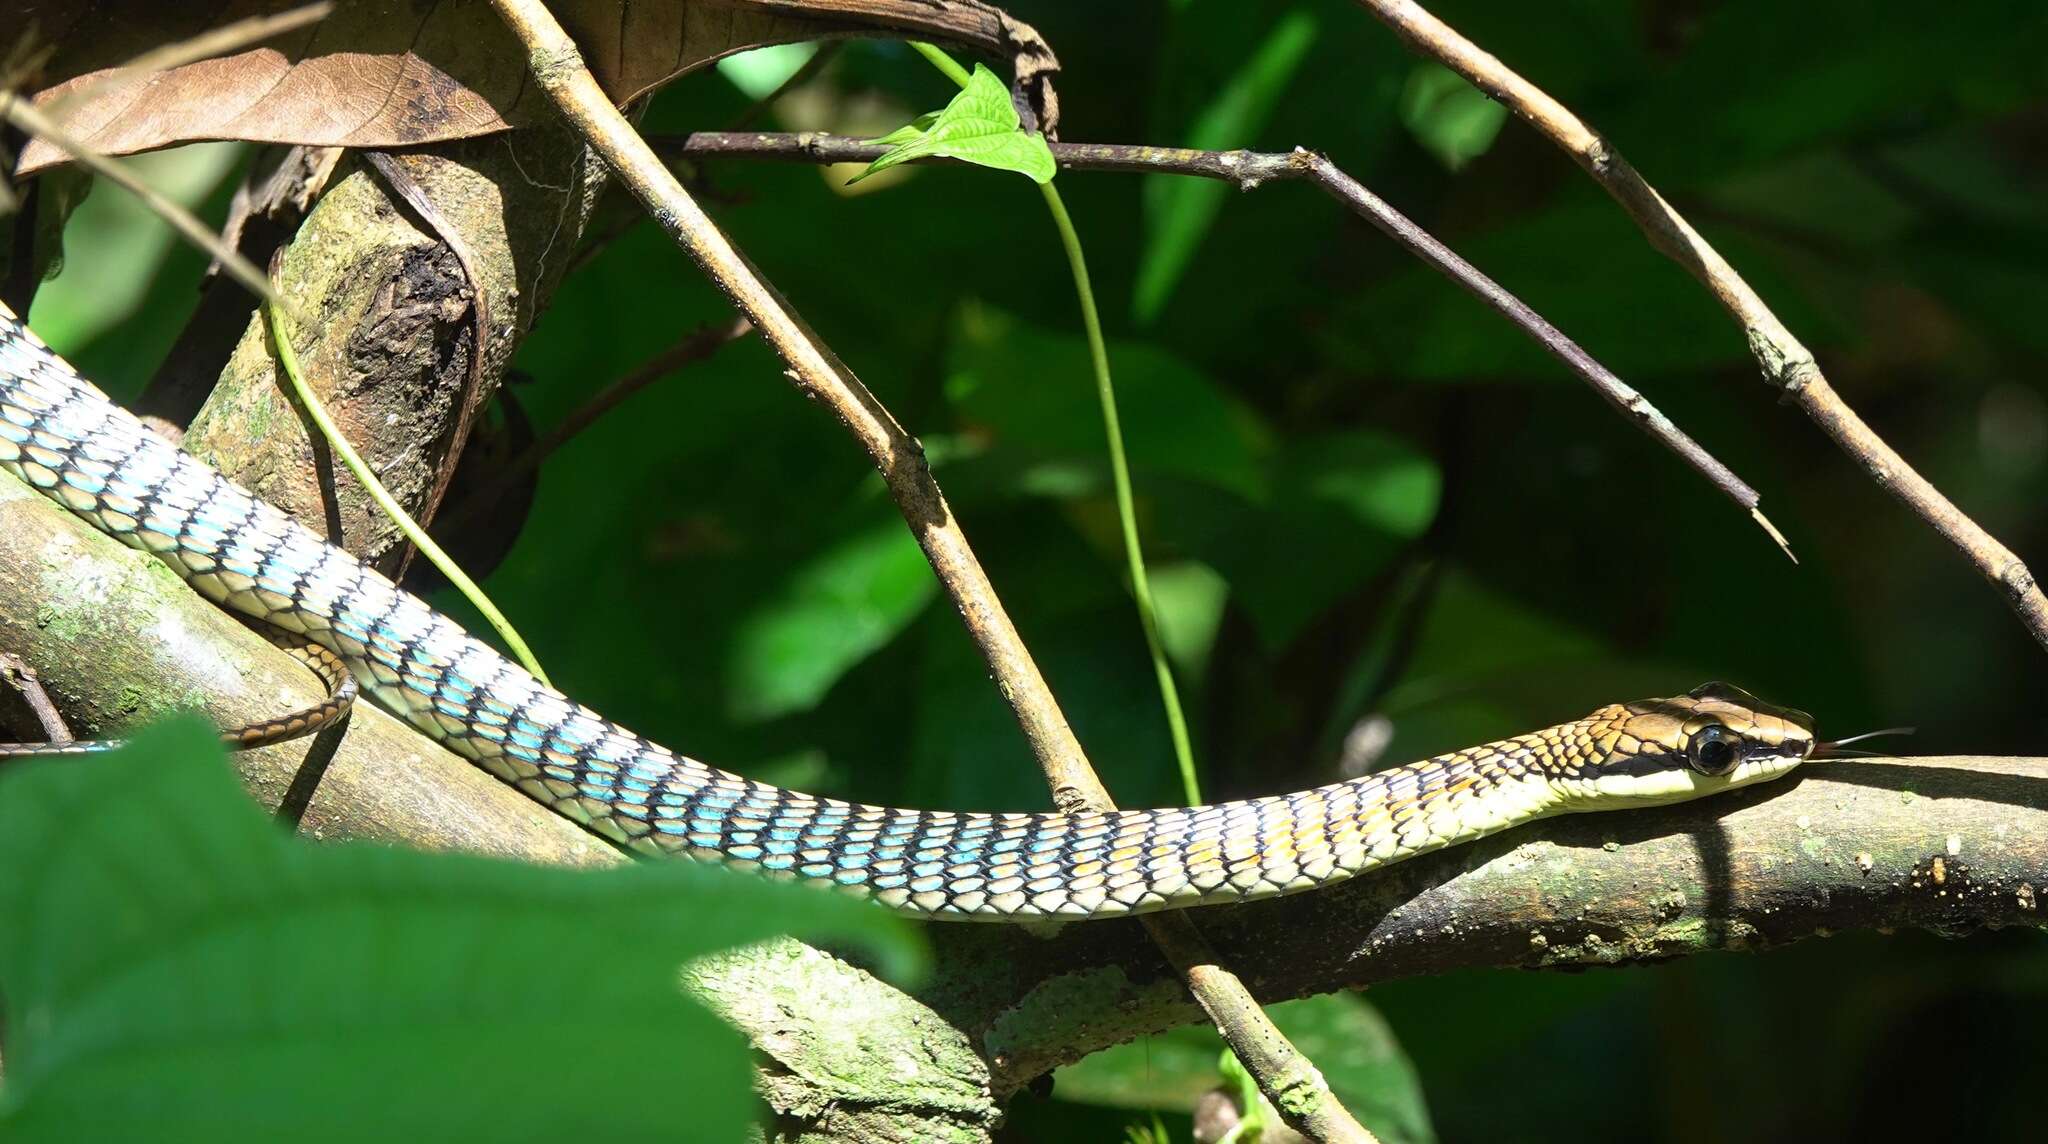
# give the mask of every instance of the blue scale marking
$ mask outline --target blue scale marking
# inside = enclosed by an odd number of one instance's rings
[[[565,721],[554,728],[554,734],[564,742],[576,747],[588,745],[601,735],[602,731],[593,731],[579,726],[572,729],[571,721]]]
[[[668,775],[664,768],[650,764],[640,759],[636,758],[625,764],[627,771],[639,779],[659,785]]]

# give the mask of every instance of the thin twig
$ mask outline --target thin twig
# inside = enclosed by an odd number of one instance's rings
[[[0,89],[0,117],[31,136],[38,136],[93,173],[120,185],[233,276],[259,298],[290,311],[289,303],[274,291],[263,273],[184,208],[155,191],[126,168],[71,134],[62,123],[66,110],[167,69],[225,53],[322,20],[332,11],[332,3],[322,2],[271,15],[248,18],[148,52],[55,102],[48,114],[6,89]]]
[[[1760,495],[1650,403],[1539,314],[1320,154],[1299,148],[1292,152],[1206,151],[1133,145],[1052,143],[1053,156],[1063,169],[1175,174],[1228,181],[1247,191],[1271,182],[1304,181],[1312,183],[1509,320],[1603,398],[1745,510],[1788,556],[1793,556],[1786,539],[1759,510]],[[699,133],[682,136],[655,136],[649,141],[666,155],[693,158],[730,157],[781,159],[814,163],[867,162],[888,150],[860,140],[814,133]],[[955,162],[934,156],[910,162]]]
[[[72,743],[74,738],[61,714],[50,699],[35,670],[23,659],[10,653],[0,653],[0,683],[5,683],[21,695],[37,719],[47,743],[57,745]]]
[[[318,395],[304,377],[291,342],[289,324],[281,307],[266,305],[263,312],[281,376],[289,395],[312,423],[308,436],[324,439],[387,518],[427,557],[432,565],[486,618],[524,668],[544,684],[549,680],[523,638],[477,584],[427,535],[391,494],[337,426]],[[282,256],[273,256],[274,267]]]
[[[1411,0],[1358,0],[1415,49],[1443,63],[1492,98],[1511,109],[1566,152],[1635,219],[1652,245],[1684,267],[1709,290],[1741,327],[1767,382],[1777,387],[1883,487],[1955,547],[1987,579],[2001,590],[2027,630],[2048,649],[2048,597],[2019,558],[1961,511],[1874,432],[1830,386],[1814,358],[1748,284],[1630,164],[1612,144],[1557,101]]]
[[[583,403],[546,434],[536,440],[499,469],[491,480],[443,514],[437,528],[456,532],[499,497],[519,478],[538,467],[546,458],[634,394],[688,364],[708,359],[725,345],[751,332],[753,324],[741,316],[719,325],[701,327],[638,366]]]
[[[1062,809],[1103,811],[1115,806],[1093,770],[930,474],[920,446],[812,333],[725,237],[599,88],[575,46],[539,0],[493,0],[494,5],[527,48],[534,78],[659,223],[723,288],[788,365],[790,375],[803,391],[833,409],[869,452],[1011,705]],[[1166,913],[1148,918],[1148,927],[1241,1058],[1285,1113],[1311,1110],[1331,1127],[1330,1140],[1372,1140],[1333,1099],[1318,1099],[1319,1073],[1281,1036],[1237,979],[1220,968],[1186,917]]]

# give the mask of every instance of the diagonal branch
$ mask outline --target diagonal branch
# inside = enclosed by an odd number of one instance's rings
[[[584,65],[577,47],[539,0],[493,0],[497,8],[527,48],[535,80],[556,101],[564,117],[609,164],[624,186],[644,204],[658,225],[700,265],[785,362],[792,383],[835,415],[869,454],[984,656],[1041,766],[1053,778],[1061,805],[1106,797],[1042,677],[930,473],[921,444],[907,432],[738,251],[617,110]]]
[[[2025,564],[1925,479],[1862,420],[1831,387],[1811,353],[1723,257],[1630,165],[1610,142],[1553,98],[1411,0],[1358,0],[1418,51],[1443,63],[1492,98],[1510,108],[1567,153],[1629,213],[1654,247],[1673,259],[1704,284],[1741,327],[1767,382],[1777,387],[1883,487],[1957,549],[1987,579],[2001,590],[2022,623],[2042,646],[2048,649],[2048,599]]]
[[[1089,763],[932,477],[921,447],[818,338],[721,232],[598,86],[569,37],[539,0],[494,0],[494,6],[526,47],[535,80],[664,229],[720,286],[788,365],[791,378],[806,394],[830,407],[866,449],[995,675],[1062,809],[1108,811],[1116,806]],[[1273,1024],[1233,974],[1223,968],[1187,918],[1171,913],[1142,921],[1287,1123],[1316,1140],[1373,1141],[1331,1092],[1320,1075]]]
[[[1788,556],[1792,554],[1784,537],[1760,511],[1760,495],[1647,400],[1534,310],[1319,153],[1300,148],[1290,152],[1212,151],[1119,144],[1051,143],[1054,158],[1063,169],[1183,175],[1229,182],[1246,191],[1276,181],[1310,182],[1514,324],[1610,404],[1748,512]],[[871,161],[889,149],[862,140],[817,133],[700,133],[652,137],[649,142],[670,157],[696,159],[724,157],[786,160],[824,164]],[[948,157],[926,156],[909,162],[958,163]]]

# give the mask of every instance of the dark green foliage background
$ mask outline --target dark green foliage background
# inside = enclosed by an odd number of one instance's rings
[[[1393,761],[1569,718],[1595,705],[1725,678],[1815,713],[1827,733],[1917,723],[1912,752],[2041,753],[2048,731],[2044,660],[1990,587],[1760,383],[1738,330],[1557,151],[1517,123],[1455,174],[1402,122],[1402,92],[1421,63],[1360,10],[1344,3],[1018,3],[1062,57],[1065,139],[1179,144],[1280,20],[1313,21],[1305,57],[1276,83],[1271,115],[1228,144],[1321,149],[1563,327],[1757,487],[1802,560],[1792,565],[1739,513],[1500,321],[1306,186],[1224,193],[1152,322],[1130,304],[1169,192],[1124,175],[1061,175],[1104,301],[1151,561],[1170,583],[1168,620],[1211,798],[1329,782],[1345,732],[1367,715],[1391,721]],[[2039,316],[2048,267],[2048,24],[2035,4],[1572,2],[1531,7],[1458,0],[1433,9],[1601,127],[1762,291],[1875,429],[2037,570],[2048,569],[2048,345]],[[649,390],[558,454],[512,554],[487,585],[568,692],[659,740],[742,772],[862,800],[972,809],[1044,807],[1045,789],[984,671],[857,448],[748,341]],[[804,166],[726,163],[705,169],[717,218],[929,450],[968,532],[1106,780],[1128,805],[1178,800],[1165,730],[1121,572],[1099,431],[1066,267],[1033,187],[1015,176],[940,168],[849,198]],[[2033,933],[1942,939],[1851,936],[1775,953],[1581,975],[1490,973],[1388,986],[1371,995],[1416,1063],[1443,1139],[1846,1137],[1939,1115],[1950,1136],[2016,1132],[2048,1040],[2048,951]],[[523,353],[520,401],[543,427],[724,306],[684,257],[643,223],[569,278]],[[192,300],[193,255],[168,257],[130,336],[65,348],[114,388],[146,374]],[[909,115],[942,105],[951,89],[906,48],[857,45],[828,74],[844,95],[879,92]],[[655,99],[649,130],[718,129],[747,100],[709,72]],[[1057,1095],[1017,1106],[1017,1137],[1115,1138],[1130,1114],[1066,1104]]]

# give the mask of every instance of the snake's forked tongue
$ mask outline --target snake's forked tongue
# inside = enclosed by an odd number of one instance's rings
[[[1834,740],[1815,743],[1813,759],[1833,759],[1883,757],[1881,752],[1846,750],[1849,745],[1882,736],[1893,735],[1910,735],[1916,733],[1917,727],[1903,726],[1871,731]]]

